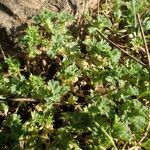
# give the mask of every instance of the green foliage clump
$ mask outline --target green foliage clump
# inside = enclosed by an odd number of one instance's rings
[[[97,30],[119,45],[125,48],[127,52],[137,57],[145,62],[145,57],[140,51],[143,46],[143,42],[140,33],[140,28],[137,21],[136,14],[140,13],[142,16],[142,22],[146,37],[148,42],[149,36],[148,34],[150,29],[148,11],[149,4],[147,0],[142,1],[129,1],[113,0],[113,2],[109,2],[102,4],[100,12],[94,18],[88,14],[84,16],[83,35],[80,32],[80,26],[75,26],[76,22],[75,18],[71,15],[64,12],[58,13],[45,10],[33,18],[33,22],[29,25],[25,31],[25,35],[21,38],[20,44],[24,47],[25,59],[14,58],[5,56],[2,64],[1,62],[0,83],[0,118],[2,115],[2,120],[0,123],[0,147],[8,149],[47,149],[82,150],[131,149],[149,149],[150,137],[149,125],[150,121],[149,114],[149,97],[150,91],[149,70],[122,53],[99,34]],[[73,30],[77,32],[76,36]]]

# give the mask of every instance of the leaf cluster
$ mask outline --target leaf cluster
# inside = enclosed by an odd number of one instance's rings
[[[99,14],[92,18],[88,13],[84,15],[83,38],[80,33],[75,37],[72,27],[76,22],[74,17],[64,12],[58,13],[46,10],[33,17],[33,22],[27,28],[24,35],[21,39],[20,43],[24,48],[26,56],[24,60],[18,58],[5,56],[0,68],[0,116],[2,119],[0,122],[0,147],[10,149],[47,149],[82,150],[130,149],[139,148],[149,150],[150,136],[149,126],[150,122],[149,97],[150,91],[149,71],[143,66],[122,53],[105,39],[99,35],[97,31],[101,32],[110,39],[120,46],[125,47],[126,51],[138,58],[146,63],[146,58],[141,51],[144,42],[141,40],[140,29],[136,17],[137,12],[142,15],[142,22],[147,42],[150,37],[148,34],[150,30],[148,10],[149,4],[147,0],[140,1],[136,0],[129,1],[114,0],[112,2],[103,3]],[[80,26],[75,30],[80,32]]]

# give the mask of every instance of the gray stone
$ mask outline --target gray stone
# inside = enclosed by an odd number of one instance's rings
[[[1,48],[5,51],[11,53],[11,51],[13,52],[16,46],[13,37],[19,33],[17,32],[31,21],[32,16],[36,14],[40,11],[44,9],[46,9],[54,11],[66,11],[71,13],[81,20],[80,19],[83,13],[85,13],[89,10],[93,9],[94,10],[97,6],[97,4],[98,0],[0,0],[0,48]]]

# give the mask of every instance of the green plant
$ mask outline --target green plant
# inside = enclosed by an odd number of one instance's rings
[[[99,15],[93,18],[89,16],[84,16],[83,32],[82,39],[80,39],[80,32],[78,38],[72,31],[73,26],[76,21],[72,15],[63,12],[59,13],[44,11],[34,17],[33,22],[25,31],[25,35],[21,39],[21,43],[24,47],[24,51],[26,56],[24,62],[16,58],[6,57],[1,65],[0,82],[0,110],[2,118],[0,129],[0,147],[10,149],[52,149],[85,150],[123,149],[149,149],[150,132],[149,130],[150,126],[149,93],[150,88],[149,79],[149,69],[147,65],[146,54],[141,52],[140,48],[144,48],[144,44],[136,14],[142,14],[142,27],[145,32],[146,42],[148,45],[149,22],[149,18],[147,9],[149,5],[147,0],[141,1],[127,1],[115,0],[112,2],[108,2],[103,4]],[[76,26],[76,32],[80,31],[80,27]]]

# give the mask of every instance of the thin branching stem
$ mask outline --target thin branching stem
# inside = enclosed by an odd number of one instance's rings
[[[100,5],[100,0],[97,0],[97,13],[99,17],[99,15],[100,9],[99,11]]]
[[[123,53],[127,55],[129,57],[143,66],[147,68],[147,65],[141,61],[137,59],[137,58],[133,56],[123,49],[119,47],[119,46],[109,39],[103,34],[99,31],[97,29],[97,31],[101,37],[111,44]]]
[[[148,65],[150,69],[150,55],[147,44],[146,39],[145,37],[143,28],[141,22],[140,16],[138,13],[137,16],[138,23],[140,27],[141,34],[143,42],[144,42],[144,46],[147,58],[148,62]]]
[[[6,57],[1,45],[0,46],[0,50],[3,56],[3,58],[7,58]]]
[[[138,143],[138,145],[142,145],[141,144],[145,139],[148,135],[148,133],[150,129],[150,112],[149,110],[148,120],[148,124],[146,129],[142,137]]]
[[[11,99],[7,98],[3,98],[5,99],[0,99],[0,101],[8,101],[21,102],[37,102],[39,101],[32,98],[12,98],[14,99],[10,98]]]
[[[100,127],[101,131],[108,137],[114,147],[115,150],[118,150],[117,146],[116,146],[114,141],[112,137],[108,134],[104,128],[99,126],[99,125],[96,121],[95,124],[97,127]]]

